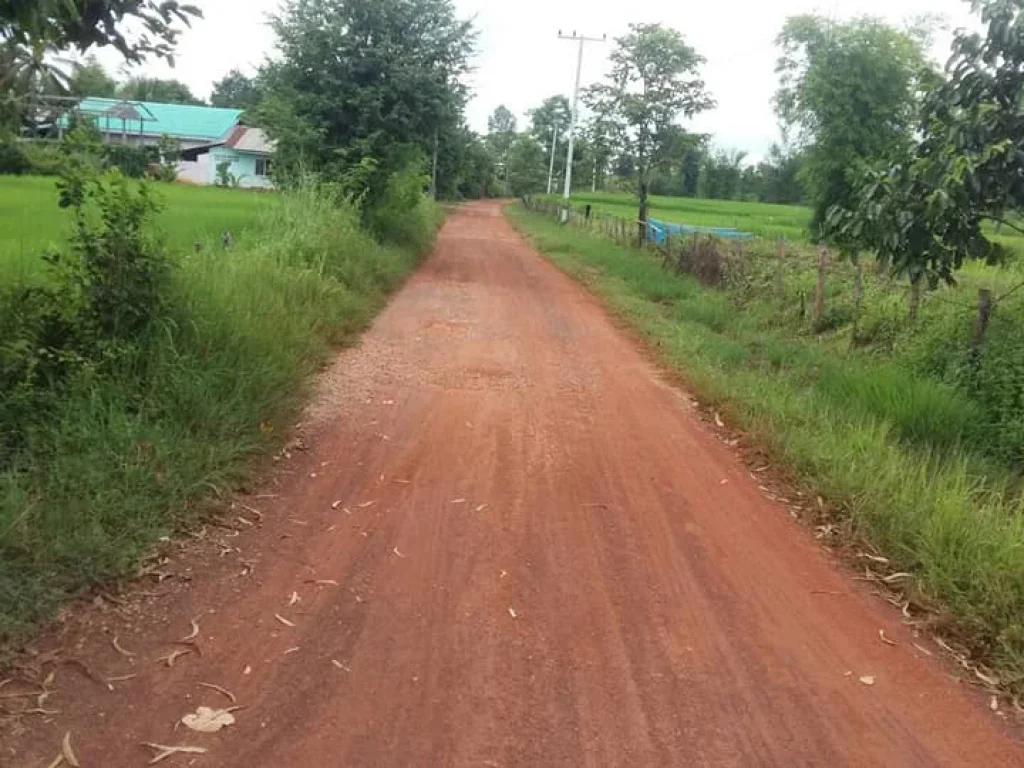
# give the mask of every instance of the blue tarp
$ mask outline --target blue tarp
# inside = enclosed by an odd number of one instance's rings
[[[702,227],[665,222],[656,219],[648,218],[648,236],[650,241],[660,244],[665,243],[666,232],[670,233],[673,238],[687,236],[696,233],[710,235],[723,239],[751,239],[752,234],[733,228]]]

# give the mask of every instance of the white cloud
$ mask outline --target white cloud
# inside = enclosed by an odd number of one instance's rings
[[[524,121],[524,113],[549,95],[571,92],[577,50],[572,43],[556,39],[559,29],[612,38],[625,32],[630,22],[659,22],[677,28],[707,60],[703,73],[719,107],[694,119],[691,129],[714,134],[717,146],[744,150],[756,158],[779,136],[770,100],[776,88],[774,39],[789,15],[814,11],[840,18],[871,14],[897,23],[923,13],[943,14],[954,27],[970,23],[967,2],[955,0],[731,0],[709,3],[684,3],[677,0],[646,0],[632,3],[608,0],[454,0],[461,15],[475,17],[480,34],[476,71],[471,81],[475,94],[468,116],[472,127],[483,132],[489,112],[503,102]],[[199,3],[206,16],[182,36],[175,71],[159,63],[148,63],[141,68],[146,73],[183,79],[199,95],[208,96],[213,82],[235,67],[251,71],[273,50],[273,36],[265,18],[278,7],[278,0],[208,0]],[[584,68],[584,83],[601,78],[612,42],[587,46]],[[937,42],[935,56],[944,62],[949,36]],[[114,53],[103,51],[100,58],[113,69],[120,65]]]

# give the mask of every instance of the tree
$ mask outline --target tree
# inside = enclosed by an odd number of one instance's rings
[[[129,80],[119,88],[117,94],[120,98],[132,101],[144,101],[162,103],[200,105],[204,103],[194,95],[186,84],[176,80],[145,77],[136,77]]]
[[[260,74],[265,96],[257,114],[279,147],[278,167],[288,171],[303,167],[344,182],[354,194],[367,193],[371,199],[385,193],[391,173],[431,154],[436,136],[445,135],[458,127],[467,95],[460,79],[466,74],[475,39],[472,23],[457,19],[452,0],[287,0],[271,23],[278,37],[279,59],[265,66]]]
[[[946,82],[938,83],[928,97],[917,132],[921,140],[886,169],[866,172],[850,205],[833,207],[827,220],[827,234],[850,249],[874,250],[880,261],[918,285],[921,280],[953,282],[964,261],[971,258],[1001,259],[1002,249],[987,238],[981,226],[986,219],[1022,231],[1012,218],[1024,208],[1024,156],[1019,146],[1024,130],[1024,74],[1024,13],[1018,0],[990,0],[977,4],[987,31],[984,35],[962,31],[956,34]]]
[[[512,194],[519,197],[529,194],[542,192],[546,189],[547,171],[546,154],[542,146],[527,133],[516,137],[510,148],[508,157],[507,180]]]
[[[457,130],[441,137],[439,143],[438,174],[438,197],[446,199],[476,199],[488,196],[491,192],[495,176],[495,171],[493,158],[484,140],[464,125],[460,125]]]
[[[794,132],[797,144],[806,148],[804,169],[813,210],[811,232],[817,237],[831,206],[851,207],[855,177],[869,166],[904,154],[912,139],[913,125],[918,114],[920,89],[931,77],[923,52],[928,32],[922,28],[899,30],[873,18],[862,18],[839,24],[816,14],[789,17],[776,43],[783,49],[777,65],[781,85],[775,97],[776,110],[785,132]]]
[[[257,106],[263,96],[257,79],[248,77],[237,69],[233,69],[223,78],[214,84],[210,104],[215,107],[247,110]]]
[[[720,150],[714,153],[706,155],[701,178],[702,197],[725,200],[739,199],[741,190],[741,184],[743,173],[742,162],[747,154],[740,151],[731,152],[724,150]]]
[[[68,91],[70,95],[83,97],[113,98],[117,89],[117,82],[111,77],[103,66],[94,56],[90,56],[82,63],[76,64],[68,82]]]
[[[511,111],[504,105],[499,105],[488,119],[488,142],[495,156],[498,165],[506,182],[508,181],[509,152],[516,138],[517,133],[517,120]]]
[[[714,104],[697,73],[703,60],[678,32],[658,24],[632,24],[629,34],[616,40],[616,48],[611,55],[612,71],[608,82],[588,88],[583,97],[588,106],[612,127],[621,150],[633,158],[636,166],[639,203],[639,239],[646,242],[649,188],[652,173],[662,167],[675,144],[677,119],[682,115],[690,117]]]
[[[195,6],[172,0],[26,0],[0,0],[0,39],[33,48],[38,45],[50,45],[59,51],[74,47],[83,52],[93,46],[114,46],[129,62],[140,63],[148,54],[173,61],[173,51],[182,26],[187,26],[193,18],[199,18],[203,15]]]
[[[571,107],[568,99],[562,95],[557,95],[548,98],[538,107],[528,111],[530,122],[529,135],[543,147],[548,158],[548,170],[552,169],[550,152],[553,146],[553,139],[557,138],[554,148],[553,180],[564,178],[568,137],[571,123]],[[574,179],[579,180],[581,152],[577,151],[574,155]],[[576,146],[581,150],[583,144],[582,137],[578,135]]]

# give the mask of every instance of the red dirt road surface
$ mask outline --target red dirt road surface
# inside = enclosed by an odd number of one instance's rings
[[[435,252],[368,332],[327,374],[303,432],[306,446],[280,461],[274,478],[224,518],[236,531],[209,525],[201,542],[172,550],[170,561],[128,593],[128,601],[75,609],[40,647],[60,648],[43,708],[60,714],[25,716],[1,733],[0,765],[48,766],[66,733],[81,766],[142,766],[159,753],[141,743],[202,747],[208,752],[171,755],[163,766],[641,766],[694,765],[1007,766],[1024,764],[1024,750],[982,693],[953,679],[945,660],[922,653],[894,610],[850,579],[778,503],[768,500],[734,452],[701,421],[689,398],[670,386],[590,296],[528,247],[502,218],[498,204],[469,205],[451,216]],[[201,705],[235,710],[235,724],[206,735],[178,723]],[[190,651],[169,663],[158,660],[176,650]],[[194,631],[197,645],[174,645]]]

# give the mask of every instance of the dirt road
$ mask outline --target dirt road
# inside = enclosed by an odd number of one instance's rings
[[[139,743],[204,746],[206,755],[176,755],[161,765],[233,766],[820,765],[1022,765],[1024,753],[979,692],[953,680],[944,662],[920,652],[895,611],[851,580],[780,505],[768,500],[737,457],[701,422],[687,397],[669,386],[588,295],[523,244],[493,204],[478,204],[452,215],[435,253],[378,320],[359,348],[345,352],[328,375],[306,431],[307,449],[281,461],[276,478],[234,510],[241,533],[210,527],[204,539],[160,568],[172,577],[148,580],[129,604],[81,609],[48,641],[104,679],[136,675],[99,686],[77,664],[60,664],[44,706],[61,714],[23,718],[24,733],[0,739],[0,764],[48,766],[67,731],[82,766],[141,766],[156,754]],[[236,724],[214,734],[194,733],[176,722],[199,705],[230,707],[227,695],[199,683],[221,686],[237,698]],[[196,618],[198,647],[171,644],[188,635]],[[176,649],[191,651],[168,664],[156,660]]]

